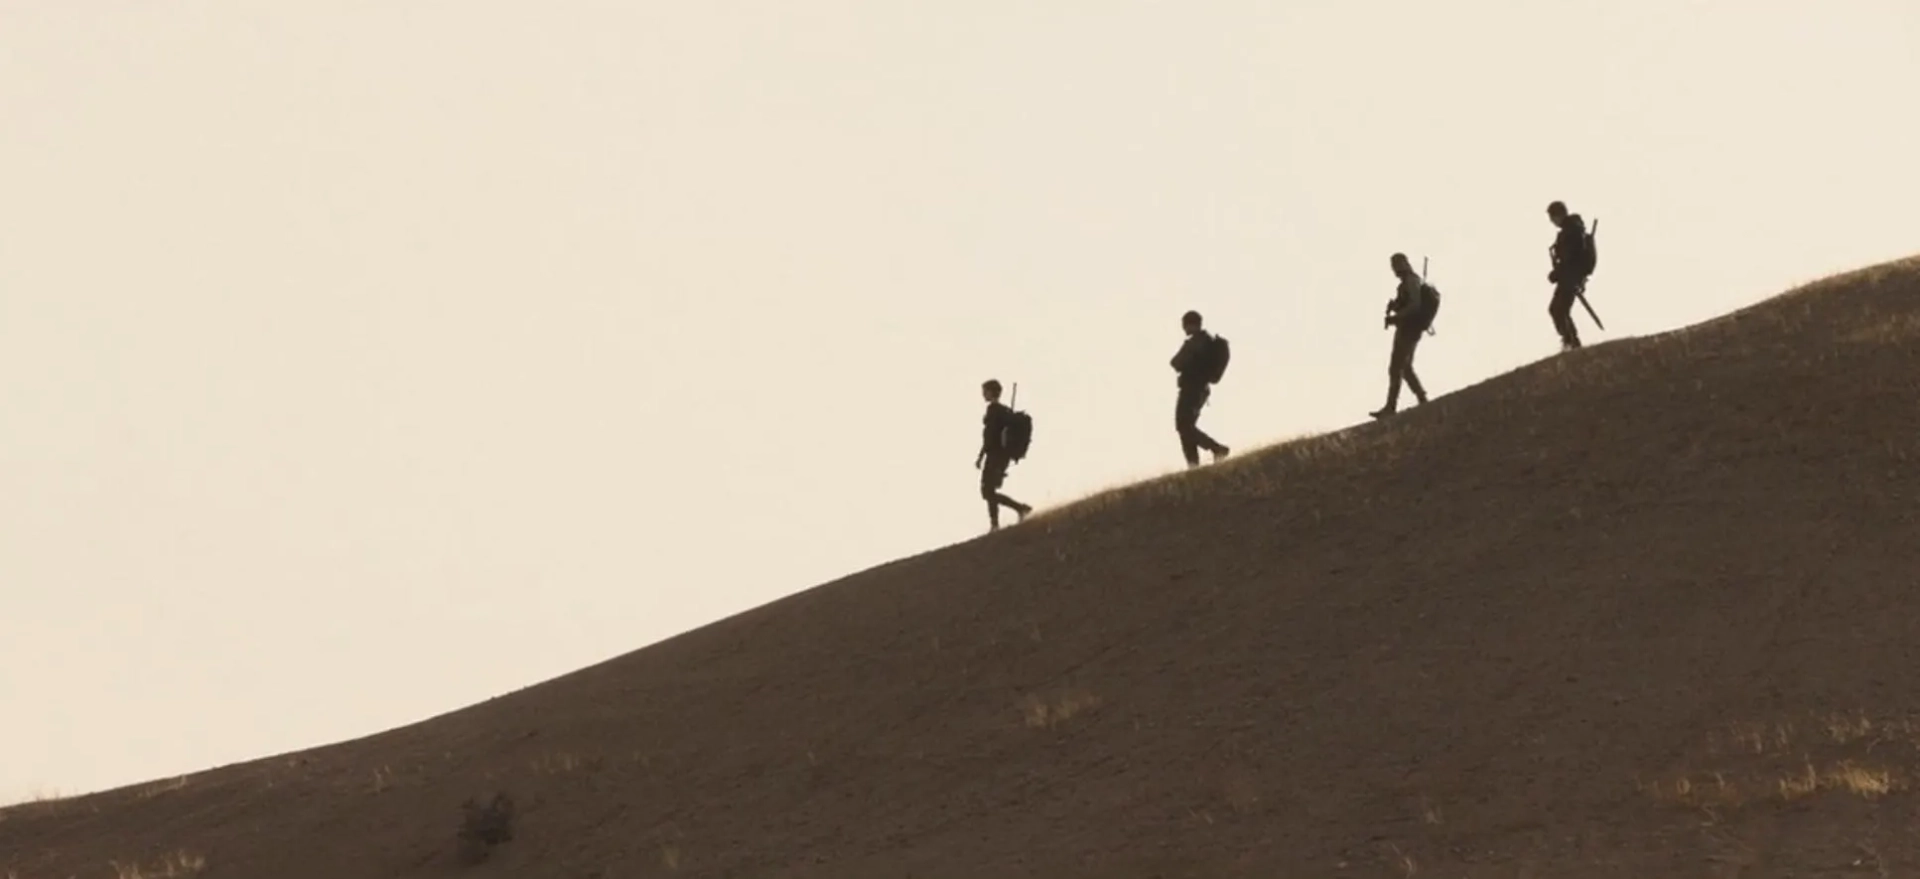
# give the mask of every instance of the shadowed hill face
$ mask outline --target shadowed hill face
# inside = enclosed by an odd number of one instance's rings
[[[1832,279],[1695,328],[1577,351],[1468,388],[1393,418],[1101,495],[996,535],[870,570],[525,691],[379,736],[146,786],[0,812],[0,877],[113,877],[125,873],[251,877],[435,876],[462,870],[519,877],[993,877],[1249,875],[1656,877],[1920,868],[1911,785],[1920,783],[1920,691],[1912,687],[1920,625],[1912,604],[1920,532],[1920,262],[1907,261]],[[463,800],[485,806],[497,791],[513,798],[510,840],[463,843]]]

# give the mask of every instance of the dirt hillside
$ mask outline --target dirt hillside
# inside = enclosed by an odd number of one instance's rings
[[[1920,607],[1920,259],[1825,280],[1703,325],[1561,355],[1449,395],[1394,419],[1243,455],[1202,471],[1118,490],[997,534],[866,571],[538,686],[389,733],[147,785],[0,812],[0,878],[37,879],[194,875],[251,879],[752,877],[978,879],[985,877],[1771,877],[1920,876]],[[513,839],[489,847],[459,842],[464,799],[511,795]]]

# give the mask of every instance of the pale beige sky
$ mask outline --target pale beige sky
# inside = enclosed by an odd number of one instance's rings
[[[0,800],[116,785],[366,734],[531,684],[876,562],[972,537],[986,524],[974,483],[981,379],[1015,380],[1037,420],[1036,445],[1007,488],[1042,505],[1178,466],[1168,360],[1190,306],[1235,343],[1235,361],[1202,425],[1240,448],[1360,421],[1384,396],[1389,252],[1427,256],[1447,304],[1418,364],[1428,387],[1443,394],[1551,354],[1543,205],[1558,197],[1603,226],[1592,300],[1610,331],[1579,318],[1590,342],[1695,323],[1819,275],[1920,250],[1920,126],[1910,106],[1920,75],[1920,7],[1909,0],[1655,0],[859,2],[33,2],[0,0],[0,711]]]

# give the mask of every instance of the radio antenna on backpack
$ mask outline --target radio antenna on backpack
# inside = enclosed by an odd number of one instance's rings
[[[1583,277],[1579,290],[1576,295],[1579,302],[1595,322],[1597,327],[1601,330],[1605,330],[1604,324],[1585,297],[1585,280]],[[1589,252],[1589,268],[1591,265],[1591,252],[1594,246],[1593,239],[1597,234],[1599,220],[1596,216],[1586,236],[1587,238],[1586,246]]]
[[[1421,273],[1421,282],[1423,287],[1428,286],[1427,276],[1428,274],[1428,258],[1423,255],[1423,259]],[[1430,337],[1437,336],[1437,331],[1431,322],[1426,329],[1426,334]],[[1427,295],[1437,295],[1433,290],[1426,290]]]

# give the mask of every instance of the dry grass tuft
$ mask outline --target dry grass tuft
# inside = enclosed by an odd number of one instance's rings
[[[1390,845],[1395,854],[1396,863],[1402,871],[1404,879],[1411,879],[1418,871],[1417,863],[1411,855],[1399,849],[1397,845]]]
[[[1803,747],[1845,746],[1865,742],[1869,751],[1888,743],[1905,743],[1920,752],[1920,719],[1906,717],[1874,718],[1861,711],[1832,712],[1812,717],[1807,723],[1799,725],[1789,722],[1730,724],[1723,733],[1710,734],[1708,738],[1709,752],[1715,755],[1767,755],[1793,752]]]
[[[12,805],[43,805],[64,802],[70,800],[71,796],[56,789],[54,790],[35,789],[24,799]]]
[[[1920,313],[1906,313],[1891,317],[1883,322],[1876,322],[1857,327],[1842,337],[1843,342],[1859,345],[1880,345],[1903,344],[1920,337]]]
[[[138,796],[143,799],[153,798],[164,794],[181,790],[188,786],[190,780],[189,776],[183,775],[174,778],[153,783],[144,787],[138,791]]]
[[[1783,798],[1793,799],[1825,789],[1840,791],[1871,799],[1886,795],[1897,789],[1898,785],[1889,771],[1882,769],[1869,769],[1844,763],[1817,774],[1809,762],[1804,771],[1780,780],[1780,790]]]
[[[123,864],[117,861],[108,861],[118,879],[174,879],[199,875],[206,868],[206,860],[203,856],[180,849],[163,857],[157,866],[151,869],[143,868],[139,863]]]
[[[1844,744],[1873,736],[1875,732],[1875,723],[1862,713],[1857,712],[1850,714],[1831,714],[1823,719],[1823,725],[1829,739],[1838,744]]]
[[[54,790],[36,789],[28,794],[25,798],[8,804],[0,804],[0,824],[15,818],[39,817],[67,814],[86,807],[81,797]],[[99,808],[96,804],[90,807],[97,812]]]
[[[1789,749],[1794,740],[1795,726],[1789,723],[1747,723],[1731,725],[1728,735],[1728,744],[1735,753],[1760,755]]]
[[[1656,799],[1672,801],[1695,807],[1731,806],[1747,801],[1740,789],[1728,781],[1724,774],[1716,773],[1697,782],[1692,778],[1684,775],[1667,782],[1656,781],[1640,784],[1640,791]]]
[[[1022,709],[1025,725],[1031,728],[1053,728],[1075,716],[1098,707],[1102,703],[1099,697],[1083,691],[1073,691],[1059,696],[1050,701],[1032,694],[1023,699]]]
[[[1797,801],[1826,791],[1870,800],[1909,790],[1920,775],[1920,716],[1874,714],[1863,710],[1811,712],[1797,722],[1776,720],[1728,724],[1705,736],[1706,754],[1720,763],[1712,773],[1689,772],[1678,777],[1636,784],[1642,793],[1657,799],[1710,810],[1768,802]]]
[[[1776,797],[1784,801],[1798,800],[1823,791],[1843,793],[1871,800],[1905,789],[1906,785],[1891,769],[1862,766],[1849,761],[1840,761],[1821,769],[1808,759],[1797,768],[1771,777],[1738,782],[1719,772],[1700,777],[1684,775],[1670,780],[1648,782],[1637,785],[1643,794],[1695,808],[1722,808],[1742,806]]]
[[[549,774],[565,774],[575,772],[590,765],[597,765],[604,761],[597,759],[589,759],[570,752],[555,752],[542,755],[532,760],[531,767],[534,771]]]
[[[1778,792],[1782,799],[1792,800],[1813,794],[1820,789],[1820,776],[1810,762],[1804,765],[1804,771],[1786,775],[1777,780]]]

